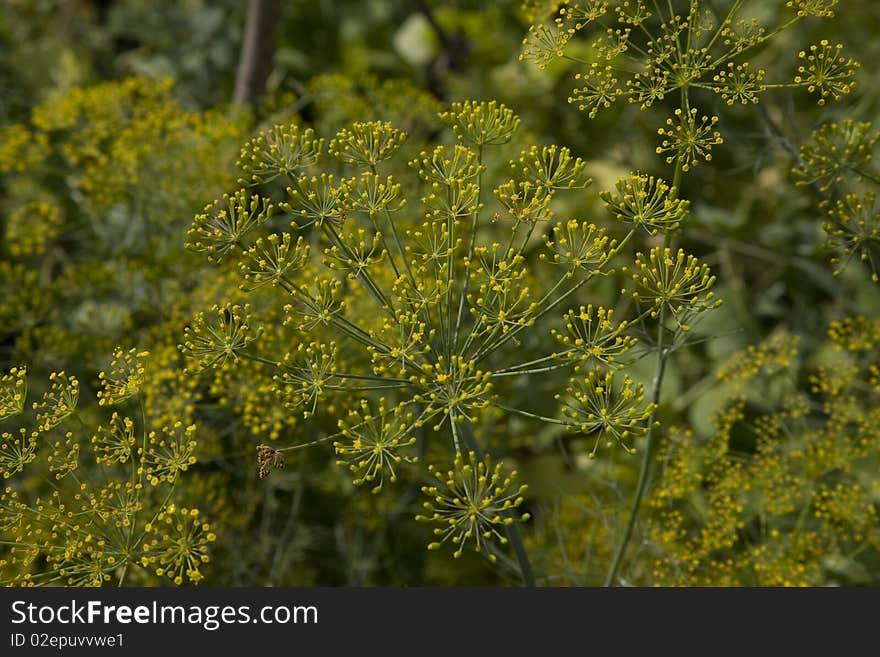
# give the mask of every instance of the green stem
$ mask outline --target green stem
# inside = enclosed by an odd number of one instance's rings
[[[390,211],[386,207],[385,212],[386,220],[391,228],[392,234],[403,263],[410,284],[414,293],[419,294],[418,285],[415,278],[408,258]],[[420,315],[424,320],[429,333],[432,331],[432,323],[430,313],[427,307],[423,307],[421,311],[418,311],[413,303],[409,303],[410,308],[416,315]],[[375,167],[373,167],[374,175],[376,172]],[[397,272],[395,267],[395,274]]]
[[[625,552],[633,531],[647,483],[653,455],[654,431],[655,418],[660,399],[661,390],[668,354],[663,345],[664,317],[664,308],[660,310],[657,347],[658,353],[657,366],[653,382],[652,403],[656,406],[648,419],[647,439],[641,464],[640,472],[626,527],[605,582],[605,586],[610,587],[615,585]]]
[[[373,212],[368,213],[370,221],[377,235],[378,235],[384,249],[388,256],[389,262],[395,275],[395,279],[400,277],[400,273],[393,254],[388,246],[384,233],[380,229]]]
[[[853,167],[849,167],[855,174],[877,185],[880,185],[880,177],[877,176],[871,173],[858,168]]]
[[[329,385],[325,384],[323,389],[331,390],[355,392],[382,390],[398,390],[409,385],[407,384],[369,385],[365,386],[337,385]]]
[[[738,57],[747,52],[757,47],[766,43],[777,35],[793,25],[801,19],[798,15],[788,21],[778,26],[770,32],[762,35],[752,43],[744,46],[741,49],[733,48],[722,56],[718,57],[714,63],[717,70],[729,60],[735,57]]]
[[[138,514],[136,509],[130,521],[126,542],[125,559],[117,585],[118,587],[122,587],[127,574],[132,552],[135,546],[139,542],[133,542],[134,533]],[[142,459],[146,454],[147,432],[147,423],[144,400],[143,396],[139,394],[137,398],[141,416],[143,441],[141,451]],[[134,486],[136,479],[141,485],[143,482],[144,474],[143,461],[140,468],[135,468],[135,455],[131,454],[129,458],[131,463],[131,481]],[[143,488],[142,485],[136,486],[139,503]],[[171,489],[173,492],[173,484]]]
[[[397,323],[397,318],[394,313],[394,309],[391,303],[366,270],[365,268],[360,268],[352,272],[355,278],[363,284],[366,289],[375,299],[386,313]],[[356,261],[354,254],[342,239],[338,232],[329,222],[324,222],[322,226],[329,237],[331,242],[338,248],[352,261]]]
[[[672,201],[678,198],[683,175],[683,156],[679,155],[676,160],[676,165],[672,185],[672,189],[670,190],[669,197]],[[667,231],[666,236],[670,235]]]
[[[490,378],[495,378],[509,376],[530,375],[552,371],[572,366],[571,362],[565,361],[567,362],[559,362],[555,364],[539,368],[525,369],[521,370],[507,371],[493,372],[490,374]]]
[[[281,367],[282,364],[279,362],[270,360],[263,357],[252,354],[245,352],[239,352],[239,356],[248,360],[268,365],[275,368]]]
[[[328,319],[330,324],[356,341],[366,346],[371,347],[382,353],[390,353],[391,349],[388,345],[374,340],[367,331],[356,325],[344,317],[337,317],[335,313]],[[282,277],[281,281],[283,289],[291,295],[297,295],[309,306],[311,310],[316,311],[318,307],[313,299],[303,290],[298,287],[289,279]]]
[[[386,220],[390,227],[396,246],[409,280],[414,290],[418,289],[417,288],[416,282],[404,248],[390,211],[386,207],[384,212]],[[373,164],[370,168],[372,174],[378,178],[378,172],[377,167]],[[394,258],[389,255],[393,266],[394,264]],[[396,275],[398,271],[396,266],[393,267]],[[373,215],[370,214],[371,220],[373,220]]]
[[[519,332],[532,325],[539,320],[592,279],[594,272],[589,272],[587,276],[560,295],[553,301],[532,316],[530,324],[523,324],[503,334],[501,338],[490,344],[488,339],[473,358],[474,362],[478,363],[516,336]],[[541,308],[570,277],[570,273],[564,273],[557,282],[537,303],[537,307]],[[636,230],[630,230],[627,234],[619,243],[613,244],[602,266],[610,261],[626,244],[634,234]]]
[[[538,420],[547,423],[551,423],[569,427],[568,423],[560,419],[544,416],[501,404],[496,402],[494,405],[498,408],[505,411]]]
[[[492,372],[492,376],[501,375],[517,374],[527,368],[544,363],[544,362],[562,358],[576,351],[572,348],[562,352],[554,353],[540,358],[502,369]]]
[[[464,269],[464,274],[465,278],[463,288],[460,297],[454,333],[453,347],[457,347],[458,343],[465,302],[469,289],[471,277],[471,261],[474,255],[477,227],[479,217],[481,208],[482,190],[482,180],[483,172],[482,168],[483,152],[483,146],[480,145],[478,151],[478,167],[480,167],[480,172],[478,175],[477,184],[479,189],[476,209],[472,216],[471,233],[469,242],[467,260]]]
[[[717,41],[722,35],[726,27],[727,27],[732,23],[735,16],[743,4],[743,0],[736,0],[729,10],[723,21],[720,22],[717,29],[708,43],[705,47],[707,51],[710,51]]]
[[[343,434],[340,431],[309,442],[276,449],[277,452],[285,452],[292,451],[309,447],[328,442],[328,441],[339,437]]]

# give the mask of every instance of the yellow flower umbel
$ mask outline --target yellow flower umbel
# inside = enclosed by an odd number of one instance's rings
[[[880,132],[871,132],[873,127],[870,122],[856,122],[850,119],[839,122],[829,122],[814,131],[809,142],[803,145],[800,150],[800,165],[793,172],[798,185],[817,185],[819,190],[824,193],[829,192],[832,188],[861,177],[860,171],[865,172],[872,160],[873,152],[880,138]]]
[[[863,197],[851,194],[827,207],[827,220],[822,224],[829,237],[829,244],[844,255],[832,258],[832,263],[838,265],[835,273],[840,273],[851,259],[856,258],[866,266],[874,282],[880,281],[880,211],[875,192],[867,192]]]
[[[633,440],[646,434],[655,409],[655,404],[644,404],[644,386],[637,384],[627,375],[595,368],[585,376],[571,379],[565,395],[557,395],[563,413],[570,421],[565,423],[569,431],[596,436],[594,446],[589,455],[594,458],[601,442],[610,448],[615,442],[631,455],[636,451],[631,445]]]
[[[785,7],[797,9],[798,16],[814,16],[822,18],[829,18],[835,15],[833,9],[838,4],[838,0],[788,0]]]
[[[211,560],[208,554],[208,545],[217,539],[209,524],[201,519],[198,509],[178,508],[172,504],[165,508],[154,520],[146,525],[145,554],[142,558],[143,564],[152,568],[157,576],[168,578],[178,586],[186,582],[197,584],[205,577],[200,570]]]
[[[469,452],[466,458],[460,454],[456,456],[452,469],[444,473],[429,465],[429,470],[439,484],[422,487],[422,492],[431,499],[423,504],[429,515],[416,516],[418,520],[440,524],[433,530],[439,541],[429,544],[428,549],[437,550],[448,540],[456,548],[453,554],[457,558],[461,556],[465,547],[470,543],[476,552],[484,553],[491,562],[496,560],[493,543],[507,544],[508,538],[501,532],[515,521],[524,522],[530,518],[529,513],[518,513],[517,508],[524,502],[525,484],[515,489],[516,470],[505,476],[501,464],[493,465],[488,458],[484,461],[479,459],[474,452]]]
[[[51,373],[49,378],[50,384],[49,390],[44,393],[40,402],[34,402],[33,407],[37,412],[36,417],[42,431],[48,431],[58,425],[75,411],[79,397],[79,382],[77,378],[62,371]]]
[[[286,447],[257,449],[261,475],[268,475],[280,454],[318,442],[333,441],[339,464],[351,470],[355,483],[370,483],[377,492],[402,475],[409,449],[433,457],[445,451],[458,459],[455,472],[442,480],[451,486],[482,487],[475,505],[488,515],[472,519],[469,511],[454,522],[459,542],[473,535],[481,552],[495,525],[506,527],[525,582],[534,582],[517,528],[504,519],[518,498],[503,491],[501,475],[465,452],[482,453],[478,436],[492,412],[514,413],[541,423],[574,424],[505,403],[505,397],[531,375],[566,368],[579,371],[590,361],[618,369],[636,338],[624,335],[633,323],[612,324],[610,311],[586,309],[565,314],[586,284],[612,274],[611,261],[639,228],[668,235],[684,215],[688,204],[675,198],[675,189],[654,178],[634,176],[609,201],[630,229],[620,240],[610,238],[600,226],[573,218],[557,221],[550,203],[588,185],[585,161],[560,145],[520,147],[518,160],[498,148],[512,140],[520,122],[510,109],[496,102],[468,101],[454,104],[440,116],[457,137],[457,143],[427,146],[408,162],[418,175],[387,175],[400,151],[403,133],[382,122],[356,123],[337,131],[329,147],[342,166],[323,171],[319,165],[280,175],[289,185],[282,209],[293,217],[287,230],[270,239],[243,234],[235,253],[244,252],[244,287],[261,307],[274,295],[281,295],[282,320],[271,316],[264,321],[265,339],[251,349],[229,349],[223,332],[207,333],[201,315],[188,330],[185,349],[203,366],[217,366],[215,393],[234,394],[226,380],[235,365],[244,375],[252,368],[268,368],[282,409],[318,422],[331,417],[339,431]],[[640,409],[610,424],[622,444],[638,431],[632,418],[645,419],[640,390],[628,379],[625,386],[611,386],[606,401],[615,414],[625,412],[617,396]],[[311,242],[312,253],[296,258],[297,266],[281,272],[294,258],[280,251]],[[497,182],[498,163],[509,163],[513,178]],[[522,344],[541,345],[539,357],[521,357]],[[426,450],[424,440],[433,432],[444,434],[434,450]],[[561,315],[568,326],[564,338],[549,325]],[[435,513],[451,514],[455,497]],[[278,284],[254,290],[262,280]],[[554,336],[559,336],[566,348],[558,351]],[[197,233],[205,220],[201,215],[195,222]],[[675,306],[685,303],[675,292]]]
[[[160,432],[151,431],[147,437],[147,446],[142,455],[146,476],[151,485],[156,486],[160,483],[174,483],[179,473],[184,472],[197,461],[194,453],[197,443],[195,439],[196,425],[191,425],[184,427],[181,421],[170,427],[163,427]]]
[[[145,368],[141,361],[150,354],[145,351],[139,351],[133,348],[125,353],[120,347],[114,351],[109,373],[100,372],[99,377],[103,390],[98,392],[99,404],[103,406],[119,404],[137,394],[143,384],[145,376]]]
[[[204,313],[198,313],[191,324],[185,328],[185,342],[179,346],[180,351],[196,360],[200,369],[207,369],[230,360],[237,360],[241,352],[258,337],[252,333],[248,324],[248,315],[249,307],[236,305],[222,307],[215,305],[212,310],[217,323],[211,323]]]
[[[259,238],[251,248],[246,251],[244,259],[240,264],[240,269],[244,278],[241,288],[251,291],[267,285],[280,285],[288,289],[290,288],[290,276],[302,268],[309,258],[309,246],[305,244],[301,236],[294,243],[290,234],[273,233],[264,238]]]
[[[115,463],[125,463],[131,458],[136,440],[134,434],[134,422],[130,418],[122,416],[118,413],[114,412],[107,427],[100,427],[92,438],[92,443],[97,463],[108,465]]]
[[[492,145],[499,145],[507,143],[520,125],[520,119],[511,109],[494,101],[484,102],[470,101],[452,103],[448,111],[441,113],[440,118],[451,127],[460,140],[469,142],[479,148]]]
[[[552,334],[567,351],[553,356],[559,359],[577,359],[579,368],[592,363],[599,364],[615,369],[625,367],[626,361],[621,358],[638,342],[635,338],[624,334],[629,325],[626,320],[616,325],[613,321],[613,310],[582,305],[578,310],[572,309],[564,316],[565,333],[552,329]]]
[[[532,61],[542,70],[552,63],[575,68],[575,85],[567,99],[592,119],[619,101],[637,104],[644,112],[660,101],[675,99],[679,105],[660,132],[663,142],[656,150],[676,166],[674,184],[700,161],[711,159],[710,148],[723,142],[715,127],[718,117],[700,116],[695,106],[706,106],[718,94],[726,104],[755,105],[766,92],[783,87],[802,88],[819,95],[819,105],[830,99],[837,100],[852,91],[858,63],[840,55],[840,48],[823,41],[799,53],[801,64],[794,80],[768,80],[767,70],[751,66],[755,52],[806,17],[831,18],[837,0],[790,0],[782,10],[766,13],[763,2],[743,0],[719,4],[701,0],[678,3],[661,3],[636,0],[609,2],[602,0],[568,0],[542,3],[524,40],[520,59]]]
[[[627,178],[618,180],[615,185],[615,192],[600,192],[600,196],[604,202],[608,211],[619,221],[643,228],[650,236],[659,232],[670,233],[675,232],[688,213],[689,201],[675,197],[676,191],[662,180],[646,175],[633,173]]]
[[[279,374],[274,375],[278,385],[276,389],[284,404],[291,411],[302,411],[303,417],[307,418],[314,414],[325,389],[335,382],[342,383],[342,377],[337,377],[336,368],[336,358],[337,348],[335,343],[313,342],[309,344],[300,344],[295,351],[286,353],[279,367]]]
[[[557,18],[551,23],[542,23],[529,26],[529,34],[523,39],[523,48],[519,59],[532,61],[542,70],[551,62],[558,57],[563,56],[565,47],[575,33],[575,28],[567,26],[563,18]]]
[[[528,151],[523,151],[517,161],[511,160],[510,166],[519,171],[524,180],[535,180],[539,187],[548,191],[567,189],[583,189],[593,182],[584,176],[584,170],[587,164],[579,157],[573,157],[570,149],[554,145],[539,148],[533,145]]]
[[[272,216],[274,208],[269,201],[258,196],[249,194],[243,189],[232,195],[226,195],[206,207],[203,213],[197,215],[192,227],[187,234],[187,248],[194,251],[205,253],[210,261],[219,262],[230,252],[235,253],[239,250],[245,236]]]
[[[23,470],[25,466],[36,458],[37,439],[39,435],[37,432],[28,432],[25,428],[21,428],[16,435],[6,432],[0,433],[0,476],[6,479]]]
[[[492,401],[490,373],[479,370],[473,360],[466,360],[455,354],[448,360],[443,356],[439,356],[434,364],[424,365],[422,373],[411,377],[411,383],[423,391],[413,396],[414,401],[426,404],[425,418],[439,416],[439,420],[435,426],[437,431],[445,421],[450,421],[454,439],[457,443],[455,424],[470,418],[470,413],[490,405]]]
[[[838,100],[844,95],[851,93],[856,83],[850,79],[855,76],[860,64],[852,58],[841,57],[842,44],[831,45],[827,40],[823,40],[817,45],[811,45],[808,50],[800,52],[798,56],[804,63],[798,67],[798,74],[794,79],[795,84],[806,85],[809,92],[820,94],[818,105],[824,105],[827,99]]]
[[[588,274],[597,275],[602,273],[617,244],[606,235],[604,230],[594,224],[575,220],[570,220],[553,226],[552,238],[544,234],[543,239],[550,253],[549,260],[566,268],[569,277],[573,277],[579,270]],[[541,259],[548,258],[542,252]]]
[[[720,304],[712,291],[716,278],[705,264],[700,263],[696,257],[687,254],[681,249],[675,252],[668,248],[655,247],[647,254],[637,253],[635,263],[635,269],[631,275],[636,288],[630,292],[632,297],[640,303],[645,303],[655,317],[662,312],[669,317],[674,318],[681,331],[688,331],[692,321],[706,311],[716,307]]]
[[[371,169],[381,162],[390,158],[399,149],[406,139],[405,133],[393,127],[389,122],[355,122],[350,127],[340,130],[329,144],[329,153],[344,163],[351,166]]]
[[[56,433],[74,410],[78,387],[73,378],[60,373],[53,375],[43,401],[35,406],[38,432],[21,427],[16,434],[4,432],[0,436],[0,476],[13,479],[0,498],[0,531],[5,532],[0,552],[0,584],[21,586],[42,585],[93,586],[156,583],[150,566],[157,563],[174,583],[196,583],[202,578],[198,564],[208,560],[206,544],[214,538],[195,510],[177,513],[173,494],[181,474],[195,462],[194,426],[177,425],[158,432],[148,431],[142,390],[127,389],[133,393],[116,400],[119,405],[136,401],[141,411],[138,423],[116,411],[106,427],[99,427],[88,442],[77,429]],[[46,495],[27,486],[23,495],[16,492],[28,479],[15,480],[17,475],[33,478],[32,474],[52,475],[51,491]],[[97,471],[89,464],[93,460],[100,466]],[[82,457],[90,447],[89,459]]]
[[[276,126],[259,134],[247,143],[242,149],[237,165],[244,177],[241,182],[246,185],[265,184],[281,176],[295,175],[303,169],[316,163],[323,146],[323,140],[316,138],[314,130],[310,128],[302,129],[295,124]]]
[[[418,459],[401,451],[417,442],[414,433],[416,421],[411,413],[405,411],[406,404],[397,405],[389,413],[385,405],[385,397],[380,397],[376,411],[372,411],[368,402],[362,399],[359,409],[350,410],[347,420],[339,420],[339,429],[348,442],[334,441],[334,448],[339,459],[336,464],[343,465],[358,476],[352,481],[356,486],[365,483],[373,484],[372,493],[381,492],[385,476],[392,483],[398,480],[395,466],[405,463],[415,463]]]
[[[27,392],[27,369],[24,367],[14,367],[6,374],[0,375],[0,421],[22,413],[25,407]]]
[[[876,201],[877,189],[880,179],[873,165],[873,155],[880,136],[869,122],[857,123],[851,120],[824,124],[814,132],[810,141],[801,147],[799,165],[792,171],[798,185],[811,186],[821,199],[819,206],[826,214],[823,227],[828,237],[826,244],[835,251],[831,262],[837,266],[834,274],[840,274],[851,260],[857,259],[862,262],[874,282],[880,280],[880,210]],[[866,185],[874,188],[866,191]]]
[[[749,71],[749,63],[737,64],[729,62],[726,69],[721,70],[713,77],[713,81],[719,85],[713,89],[729,105],[733,105],[738,102],[743,105],[758,104],[760,95],[765,89],[763,82],[765,71],[760,69],[755,72]]]
[[[723,140],[720,133],[713,128],[719,120],[717,116],[698,116],[698,111],[695,107],[686,112],[679,108],[674,111],[674,118],[667,118],[666,127],[658,129],[658,133],[663,139],[662,144],[655,149],[658,155],[666,154],[666,162],[670,164],[680,162],[682,171],[687,172],[701,160],[710,161],[712,157],[711,152],[712,146],[722,144]]]

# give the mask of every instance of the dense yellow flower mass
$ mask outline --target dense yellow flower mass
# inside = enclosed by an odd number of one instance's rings
[[[192,214],[207,190],[231,184],[232,177],[215,165],[234,160],[244,124],[224,119],[219,112],[189,112],[174,99],[170,82],[133,78],[57,93],[32,110],[30,125],[4,126],[1,159],[10,210],[0,242],[5,250],[0,266],[0,336],[14,340],[14,349],[30,367],[14,367],[0,375],[0,419],[4,422],[0,452],[5,489],[1,522],[5,547],[0,554],[0,581],[7,584],[59,584],[82,585],[157,583],[157,570],[175,584],[199,582],[206,562],[209,524],[204,518],[191,527],[163,521],[172,515],[179,476],[195,463],[198,441],[193,417],[194,382],[184,377],[173,339],[179,325],[173,304],[181,304],[169,282],[169,263],[178,259],[185,223],[175,218]],[[186,537],[192,554],[171,557],[168,545],[183,546],[175,532]],[[195,268],[177,265],[177,284],[191,285]],[[132,338],[155,346],[151,353],[131,345]],[[48,490],[38,484],[44,480],[53,482]],[[106,406],[115,406],[112,415],[103,414]]]

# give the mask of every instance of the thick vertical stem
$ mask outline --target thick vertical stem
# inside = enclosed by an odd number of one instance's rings
[[[605,582],[605,586],[614,586],[629,542],[632,534],[639,511],[642,498],[646,489],[653,456],[654,436],[654,421],[660,398],[661,389],[668,355],[663,345],[663,332],[664,314],[661,308],[657,348],[658,352],[657,365],[653,382],[652,403],[656,406],[648,419],[649,424],[646,439],[646,443],[637,484],[624,533],[616,552],[612,565]]]
[[[281,10],[280,0],[249,0],[244,36],[238,66],[234,92],[234,103],[241,105],[255,105],[266,90],[266,83],[272,69]]]
[[[460,298],[455,328],[453,345],[457,348],[459,340],[460,327],[462,320],[465,302],[469,289],[471,277],[471,261],[474,255],[476,239],[477,228],[482,198],[482,178],[483,146],[481,145],[478,150],[478,166],[482,168],[478,176],[477,184],[479,189],[477,201],[477,209],[472,216],[471,233],[468,249],[467,262],[465,265],[465,278],[462,292]],[[506,252],[502,257],[506,257]]]

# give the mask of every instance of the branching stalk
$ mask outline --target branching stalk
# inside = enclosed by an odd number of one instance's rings
[[[660,401],[661,391],[668,356],[668,352],[664,346],[664,308],[660,309],[657,348],[658,357],[656,369],[653,381],[652,402],[655,406],[653,411],[648,419],[648,428],[639,477],[623,536],[618,547],[610,570],[605,581],[605,585],[610,587],[615,585],[625,552],[633,531],[647,483],[653,457],[655,416]]]

